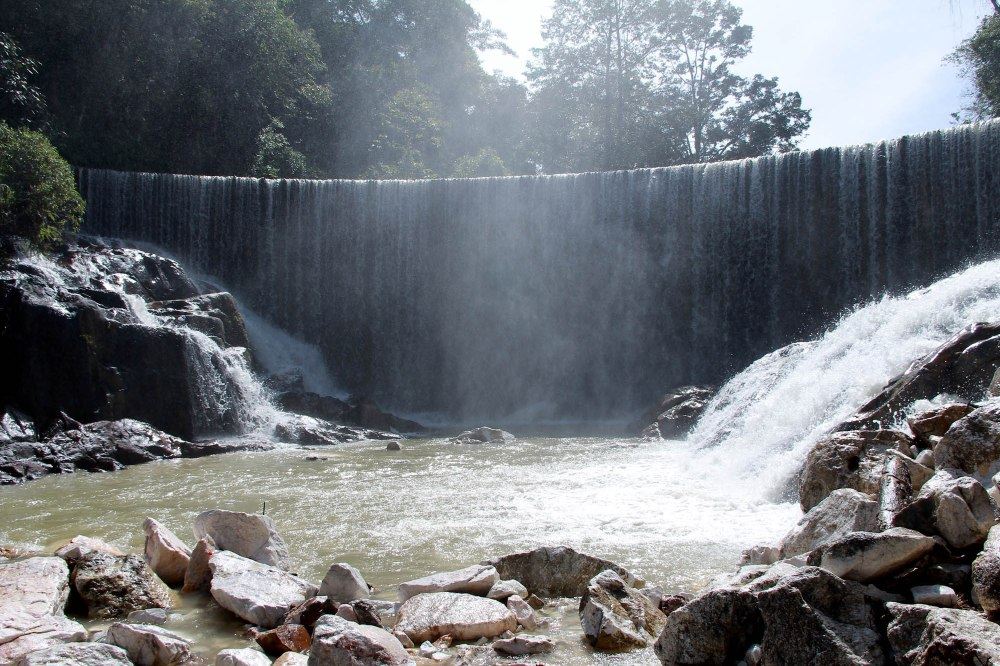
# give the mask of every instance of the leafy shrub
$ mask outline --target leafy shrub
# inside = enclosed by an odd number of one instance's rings
[[[43,134],[26,129],[14,129],[0,121],[0,235],[22,237],[38,248],[45,249],[60,241],[64,233],[78,229],[84,210],[84,203],[76,189],[72,169]]]

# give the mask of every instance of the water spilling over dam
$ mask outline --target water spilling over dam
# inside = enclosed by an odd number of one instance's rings
[[[443,413],[455,418],[545,419],[622,417],[642,408],[660,391],[682,383],[719,381],[777,347],[813,335],[853,304],[918,284],[994,254],[1000,245],[1000,123],[994,122],[863,146],[805,152],[737,162],[621,172],[511,178],[404,182],[277,180],[80,171],[80,185],[89,205],[85,231],[153,243],[168,249],[194,269],[217,276],[273,323],[320,347],[332,371],[346,389],[365,394],[396,410]]]

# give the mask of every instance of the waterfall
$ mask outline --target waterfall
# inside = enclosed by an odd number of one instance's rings
[[[529,410],[537,418],[601,418],[626,416],[647,406],[663,390],[683,383],[720,381],[772,349],[815,335],[852,305],[925,283],[992,255],[1000,245],[1000,121],[873,144],[706,165],[576,175],[433,181],[321,181],[182,176],[82,170],[78,179],[89,208],[85,228],[92,233],[154,243],[173,252],[189,266],[222,279],[270,323],[319,348],[338,384],[401,411],[496,419]]]

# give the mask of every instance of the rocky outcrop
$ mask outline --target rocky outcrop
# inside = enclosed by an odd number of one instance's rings
[[[888,640],[896,654],[896,663],[901,665],[924,666],[934,666],[946,664],[1000,664],[1000,627],[977,613],[966,610],[937,608],[925,605],[909,605],[890,603],[886,605],[891,620],[888,629]]]
[[[199,331],[211,337],[222,347],[237,347],[249,349],[250,345],[245,323],[234,298],[230,293],[221,292],[192,296],[187,298],[164,301],[155,301],[149,304],[149,308],[157,315],[171,321],[174,325]]]
[[[331,566],[320,585],[319,594],[328,597],[332,602],[343,603],[363,599],[367,599],[370,595],[370,588],[359,571],[351,565],[344,563],[338,563]]]
[[[390,633],[380,628],[353,623],[336,616],[327,615],[320,619],[315,628],[312,647],[309,654],[308,666],[352,665],[377,666],[407,666],[414,663],[400,642]]]
[[[620,576],[631,586],[636,586],[641,580],[615,563],[579,552],[566,546],[540,548],[530,551],[509,555],[484,563],[495,568],[501,578],[518,580],[533,594],[554,597],[582,597],[591,579],[606,570],[612,570]]]
[[[585,637],[588,643],[597,651],[618,652],[645,647],[659,635],[665,624],[667,616],[648,598],[630,586],[615,571],[607,570],[592,579],[581,600],[579,614]]]
[[[493,638],[517,629],[518,621],[515,615],[503,604],[495,600],[471,595],[451,592],[437,592],[416,595],[405,602],[399,610],[398,619],[395,630],[404,633],[416,644],[437,639],[448,634],[455,640],[474,641],[483,638]]]
[[[485,426],[466,431],[449,439],[450,442],[458,444],[480,444],[509,443],[515,440],[515,436],[508,432],[495,428],[485,427]]]
[[[143,525],[145,536],[144,555],[147,562],[156,574],[168,585],[174,587],[179,587],[183,585],[186,572],[190,563],[191,551],[176,535],[160,523],[152,518],[147,518]]]
[[[422,578],[406,582],[399,585],[398,592],[399,601],[404,602],[408,599],[418,594],[432,592],[459,592],[477,595],[487,595],[492,588],[501,578],[494,567],[486,565],[474,565],[457,571],[438,573]]]
[[[254,561],[227,551],[220,551],[211,556],[210,565],[212,573],[211,594],[219,605],[248,622],[269,629],[282,624],[291,608],[316,595],[319,588],[300,578],[280,569]]]
[[[36,557],[7,563],[0,563],[0,660],[0,664],[11,663],[29,653],[64,643],[86,641],[87,633],[83,626],[65,617],[64,610],[69,594],[69,570],[65,561],[57,557]]]
[[[161,627],[126,623],[115,623],[109,627],[103,641],[108,644],[117,646],[125,650],[130,660],[138,666],[197,666],[201,661],[193,654],[190,642],[177,634]]]
[[[15,662],[13,666],[132,666],[133,662],[129,659],[125,650],[116,646],[97,643],[68,643],[61,645],[45,648],[25,655]]]
[[[288,548],[270,517],[263,515],[221,510],[211,510],[200,513],[196,518],[194,524],[194,532],[197,539],[206,539],[218,549],[228,551],[263,564],[288,570]]]
[[[649,411],[633,429],[645,437],[670,439],[684,436],[695,425],[716,392],[716,388],[705,386],[687,386],[673,390],[662,397],[655,408]]]
[[[168,608],[172,605],[169,591],[142,559],[136,555],[114,556],[94,551],[84,556],[76,563],[71,578],[74,589],[87,608],[88,615],[92,618],[123,618],[133,611],[151,608]]]
[[[352,404],[334,397],[321,395],[296,388],[288,388],[279,393],[277,400],[279,405],[287,411],[331,422],[340,423],[378,431],[405,434],[418,434],[426,431],[425,427],[417,422],[399,417],[386,412],[369,400],[358,400]]]

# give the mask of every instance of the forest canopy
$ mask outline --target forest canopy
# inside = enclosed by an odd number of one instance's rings
[[[557,0],[524,82],[483,70],[480,52],[507,48],[504,37],[462,0],[4,0],[0,14],[0,121],[45,131],[70,162],[78,166],[179,173],[298,177],[403,178],[484,176],[656,166],[747,157],[793,149],[811,121],[798,93],[783,91],[774,77],[737,75],[735,65],[751,51],[752,29],[728,0]]]

